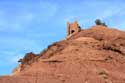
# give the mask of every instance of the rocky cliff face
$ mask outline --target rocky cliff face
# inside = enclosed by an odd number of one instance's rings
[[[93,26],[88,29],[84,30],[83,30],[72,36],[66,40],[62,40],[51,45],[46,49],[39,54],[38,55],[31,53],[26,54],[24,58],[20,60],[21,64],[14,70],[14,73],[10,76],[6,76],[0,77],[0,83],[125,83],[125,32],[114,29],[109,28],[102,26]]]

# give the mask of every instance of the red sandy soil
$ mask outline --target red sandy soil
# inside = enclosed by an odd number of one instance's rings
[[[20,69],[21,68],[19,72],[16,72],[16,68],[14,71],[11,75],[5,76],[1,76],[0,79],[0,83],[125,83],[125,32],[110,28],[102,26],[93,26],[88,29],[84,30],[82,30],[68,39],[66,40],[62,40],[51,45],[45,50],[40,53],[41,54],[36,55],[32,53],[30,53],[26,54],[22,61],[21,65]]]

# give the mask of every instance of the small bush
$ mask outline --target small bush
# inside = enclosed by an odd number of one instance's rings
[[[95,22],[96,25],[101,25],[106,27],[108,26],[104,23],[102,23],[100,19],[96,19]]]

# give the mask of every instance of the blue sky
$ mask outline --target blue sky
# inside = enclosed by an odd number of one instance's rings
[[[3,75],[11,73],[12,69],[17,66],[17,60],[22,57],[23,57],[25,53],[30,52],[38,53],[40,52],[50,44],[53,42],[57,41],[64,38],[66,34],[66,23],[67,21],[71,22],[75,20],[77,20],[82,28],[87,28],[93,25],[96,18],[99,18],[103,20],[109,27],[113,27],[121,30],[125,30],[125,4],[124,6],[125,1],[123,0],[0,0],[0,75]]]

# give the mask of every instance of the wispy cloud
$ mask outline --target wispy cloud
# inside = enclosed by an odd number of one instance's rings
[[[9,30],[7,29],[12,30],[19,30],[23,28],[26,28],[26,25],[30,24],[33,19],[33,17],[32,13],[28,12],[23,12],[22,10],[21,14],[9,15],[8,17],[8,13],[4,10],[0,10],[2,11],[2,14],[0,14],[0,19],[1,17],[0,22],[0,31],[5,30]]]
[[[28,28],[29,25],[32,25],[33,21],[35,24],[36,22],[39,23],[37,22],[42,23],[48,21],[56,12],[58,8],[56,4],[54,4],[47,2],[43,1],[39,1],[39,2],[32,4],[34,3],[27,3],[27,5],[24,1],[23,3],[17,2],[16,3],[14,2],[12,3],[11,1],[11,4],[6,3],[2,3],[2,6],[8,7],[10,8],[6,8],[0,9],[0,31],[3,30],[9,30],[7,29],[14,30],[19,30],[23,29]]]
[[[17,64],[18,59],[23,57],[23,54],[18,53],[20,52],[12,51],[2,51],[0,54],[1,55],[0,58],[1,58],[0,63],[1,68],[4,66],[5,67],[9,65],[12,65]]]

